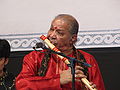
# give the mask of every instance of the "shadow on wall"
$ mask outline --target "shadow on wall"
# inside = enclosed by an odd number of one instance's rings
[[[120,59],[119,61],[120,55],[120,48],[94,48],[90,49],[81,49],[93,55],[93,57],[94,55],[99,65],[104,81],[106,89],[107,90],[120,90],[119,83],[119,79],[118,81],[120,74],[119,68],[120,64]],[[15,76],[17,76],[21,70],[23,57],[31,51],[20,51],[18,52],[12,52],[10,58],[8,65],[7,64],[8,71],[14,73]]]

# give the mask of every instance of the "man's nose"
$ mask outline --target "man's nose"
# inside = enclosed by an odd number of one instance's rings
[[[51,32],[50,37],[52,38],[56,38],[56,31],[52,31],[54,32]]]

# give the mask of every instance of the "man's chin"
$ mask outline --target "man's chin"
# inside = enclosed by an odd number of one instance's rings
[[[53,43],[54,46],[58,49],[60,49],[59,45],[57,43]]]

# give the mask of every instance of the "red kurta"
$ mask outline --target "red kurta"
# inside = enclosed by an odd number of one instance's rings
[[[68,69],[67,65],[66,65],[61,61],[63,60],[57,60],[56,55],[53,54],[50,59],[48,64],[48,68],[45,76],[44,77],[38,76],[37,75],[39,67],[40,69],[41,62],[45,54],[37,51],[34,51],[30,53],[24,57],[22,70],[18,76],[17,75],[16,82],[16,89],[19,90],[71,90],[72,86],[72,84],[71,83],[64,85],[61,86],[60,83],[60,75],[59,73],[63,70],[63,66],[66,69]],[[93,66],[89,68],[88,67],[89,77],[89,81],[95,83],[98,89],[99,90],[105,90],[104,85],[99,68],[96,62],[96,61],[93,56],[81,50],[79,50],[84,56],[86,60],[87,63]],[[76,90],[82,90],[81,88],[81,84],[80,82],[76,82]],[[71,57],[73,57],[73,54],[68,55]]]

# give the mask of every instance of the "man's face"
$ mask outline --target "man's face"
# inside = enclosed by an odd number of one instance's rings
[[[1,72],[6,64],[7,64],[8,60],[9,59],[1,58],[0,59],[0,70]]]
[[[70,26],[69,26],[68,22],[63,21],[65,20],[58,19],[56,19],[52,22],[50,30],[48,32],[47,38],[48,36],[48,38],[51,42],[53,44],[60,50],[63,51],[69,49],[73,43],[72,44],[71,38],[72,40],[72,36],[69,31]]]

